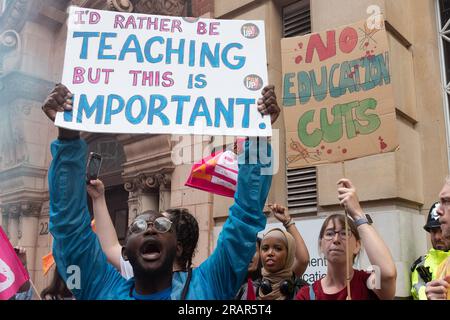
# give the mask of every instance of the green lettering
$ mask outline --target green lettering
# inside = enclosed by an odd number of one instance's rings
[[[329,143],[335,142],[339,140],[342,136],[343,130],[342,121],[341,119],[342,115],[340,105],[335,105],[332,109],[333,121],[330,125],[328,118],[327,108],[322,108],[320,111],[320,119],[321,127],[323,134],[323,140]]]
[[[315,110],[309,110],[302,115],[299,119],[298,124],[298,136],[300,140],[305,146],[310,147],[315,147],[321,143],[322,137],[322,131],[316,128],[310,135],[307,131],[307,124],[313,122]]]
[[[341,112],[343,117],[344,117],[344,121],[348,140],[353,138],[356,137],[356,130],[353,118],[353,114],[352,110],[358,106],[359,105],[358,101],[354,101],[349,103],[340,105]]]
[[[374,114],[365,114],[368,109],[375,110],[377,105],[377,101],[373,98],[369,98],[359,102],[359,106],[356,109],[356,117],[358,121],[354,120],[356,129],[359,134],[367,135],[377,130],[381,126],[381,121],[378,115]],[[359,121],[367,121],[367,125],[363,126]]]

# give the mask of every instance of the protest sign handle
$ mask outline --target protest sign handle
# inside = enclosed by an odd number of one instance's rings
[[[349,240],[348,233],[348,214],[346,209],[344,207],[345,215],[345,222],[346,242],[346,278],[347,296],[347,300],[352,300],[351,298],[350,277],[350,266],[349,259],[350,261],[349,243],[348,238]],[[343,178],[346,178],[345,165],[344,161],[342,161]]]

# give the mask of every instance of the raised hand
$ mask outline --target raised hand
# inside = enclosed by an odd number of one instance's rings
[[[56,116],[57,112],[69,111],[72,110],[72,94],[67,87],[62,84],[57,84],[50,94],[47,97],[43,104],[42,109],[49,119],[54,123]]]
[[[275,218],[279,221],[285,225],[290,222],[292,218],[291,218],[289,213],[288,212],[287,208],[278,204],[269,204],[268,206],[271,210],[274,215]]]
[[[338,198],[341,204],[345,209],[348,214],[355,220],[360,219],[363,215],[363,211],[360,205],[355,188],[349,179],[339,179],[338,183]]]
[[[26,267],[27,263],[26,253],[26,249],[24,247],[16,246],[14,249],[18,257],[24,266]]]
[[[67,87],[62,84],[57,84],[50,94],[47,97],[42,107],[43,111],[52,122],[54,122],[57,114],[57,112],[69,111],[72,110],[72,99],[73,95],[68,89]],[[75,139],[79,138],[79,131],[65,129],[63,128],[59,128],[59,139]]]
[[[87,186],[87,191],[90,197],[94,200],[98,199],[99,198],[104,197],[105,188],[103,183],[101,180],[97,179],[98,180],[90,180],[90,184],[88,185]]]
[[[277,119],[281,111],[280,107],[278,106],[274,85],[269,85],[264,87],[262,91],[262,97],[257,101],[258,107],[258,111],[263,115],[270,115],[272,125]]]

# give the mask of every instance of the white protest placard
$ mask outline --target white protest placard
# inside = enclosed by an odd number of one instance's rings
[[[270,116],[261,116],[257,109],[257,101],[261,96],[261,90],[267,83],[267,72],[264,23],[260,21],[197,19],[125,13],[70,7],[67,41],[62,83],[74,94],[73,111],[57,114],[56,125],[66,128],[90,132],[221,135],[246,136],[271,136]]]

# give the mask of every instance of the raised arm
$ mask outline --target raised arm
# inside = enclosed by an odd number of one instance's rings
[[[90,227],[90,216],[87,207],[85,173],[87,144],[79,138],[79,132],[60,129],[58,139],[51,144],[51,153],[53,158],[48,174],[50,201],[50,231],[54,239],[53,244],[53,253],[58,269],[64,281],[71,280],[67,285],[77,299],[99,299],[111,297],[111,289],[121,282],[126,281],[108,263],[96,236]],[[43,109],[47,116],[53,121],[57,111],[69,110],[70,108],[65,102],[69,97],[69,92],[64,86],[58,85],[46,100]]]
[[[195,270],[202,278],[203,282],[211,289],[210,299],[233,299],[240,287],[247,272],[247,267],[255,252],[257,233],[264,229],[266,222],[266,218],[262,211],[270,188],[272,176],[266,172],[271,163],[263,164],[259,158],[253,165],[251,159],[256,160],[257,149],[255,141],[249,146],[248,140],[245,144],[245,150],[239,157],[239,163],[237,188],[234,199],[235,203],[229,208],[229,216],[223,227],[218,239],[216,248],[211,256]],[[250,149],[250,157],[247,155]]]
[[[286,229],[293,237],[295,241],[296,246],[295,257],[295,262],[292,269],[296,276],[297,277],[301,277],[307,268],[310,259],[308,250],[305,243],[287,209],[283,206],[276,204],[268,205],[277,220],[281,222]]]
[[[379,267],[380,271],[381,282],[379,290],[378,288],[372,289],[380,299],[391,299],[395,298],[397,270],[390,252],[384,241],[372,225],[366,223],[359,226],[358,229],[364,247],[371,264]],[[341,203],[345,208],[347,213],[351,216],[354,221],[364,217],[364,214],[357,197],[356,190],[349,179],[342,179],[338,181],[338,197]],[[371,277],[376,275],[375,273]]]
[[[87,187],[87,191],[93,202],[93,212],[96,224],[96,233],[99,239],[102,249],[106,256],[108,261],[118,270],[120,271],[120,260],[122,247],[120,244],[106,204],[105,194],[104,193],[105,189],[102,181],[97,179],[98,180],[91,180],[89,185]]]

